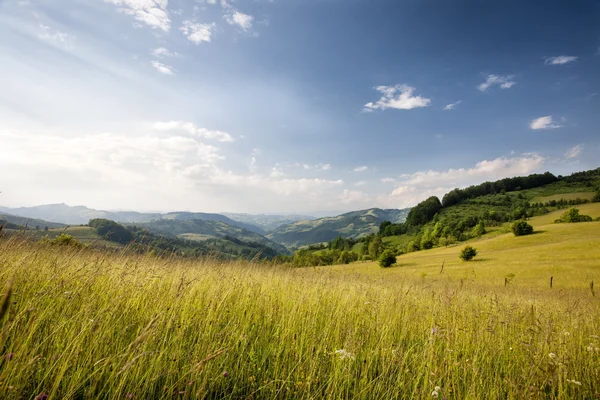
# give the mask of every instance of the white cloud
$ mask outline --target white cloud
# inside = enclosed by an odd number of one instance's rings
[[[368,167],[366,166],[359,166],[354,169],[354,172],[363,172],[368,170]]]
[[[69,34],[61,31],[52,29],[48,26],[41,24],[40,25],[42,32],[39,37],[44,40],[51,41],[64,44],[74,40],[75,36]]]
[[[546,58],[544,63],[547,65],[561,65],[566,64],[571,62],[575,62],[578,58],[577,56],[571,56],[561,55],[563,56],[550,57]]]
[[[457,102],[451,103],[447,105],[442,109],[447,111],[455,109],[462,101],[463,100],[458,100]]]
[[[3,155],[0,159],[0,170],[15,169],[15,174],[0,174],[0,185],[3,189],[3,204],[28,205],[66,201],[75,204],[84,204],[97,208],[165,209],[169,210],[182,209],[217,212],[232,209],[249,212],[256,211],[295,209],[304,211],[339,207],[339,195],[343,189],[344,181],[302,177],[286,178],[277,164],[264,173],[241,173],[227,169],[233,163],[225,162],[221,149],[204,143],[201,138],[181,136],[176,131],[167,136],[104,133],[100,134],[80,134],[69,138],[53,133],[0,130]]]
[[[379,86],[375,88],[377,91],[381,92],[383,96],[375,103],[370,102],[364,105],[364,111],[368,112],[379,109],[384,110],[391,108],[394,109],[409,110],[415,108],[430,106],[431,100],[427,98],[419,96],[413,96],[415,88],[409,86],[404,84],[400,85],[392,86]]]
[[[152,124],[152,128],[159,131],[183,131],[193,136],[200,137],[205,139],[214,140],[221,142],[233,142],[234,140],[232,136],[228,133],[216,130],[210,130],[198,127],[194,123],[179,121],[170,121],[166,122],[156,122]]]
[[[329,164],[320,163],[314,165],[297,163],[295,164],[297,167],[301,167],[306,170],[322,170],[324,171],[329,170],[333,167]]]
[[[174,57],[178,55],[177,53],[171,51],[164,47],[159,47],[155,49],[153,49],[151,54],[155,57],[159,58],[170,57]]]
[[[168,3],[168,0],[104,0],[110,3],[117,5],[119,7],[119,11],[132,16],[138,21],[143,23],[155,29],[159,29],[165,31],[165,32],[170,30],[170,20],[167,7]]]
[[[381,181],[383,183],[393,183],[397,181],[393,178],[385,177],[386,178],[382,178]]]
[[[450,169],[443,171],[421,171],[400,176],[397,182],[397,186],[389,195],[379,196],[377,200],[382,207],[396,207],[400,208],[413,206],[420,201],[434,195],[441,198],[444,194],[457,187],[461,188],[487,181],[491,181],[514,176],[526,175],[540,171],[543,167],[546,159],[537,153],[526,153],[519,156],[509,158],[505,157],[481,161],[469,168]]]
[[[174,72],[172,67],[168,65],[161,63],[157,61],[152,61],[151,63],[154,68],[161,73],[165,75],[174,75]]]
[[[179,29],[187,36],[188,40],[197,45],[198,45],[204,42],[211,42],[212,37],[215,27],[215,23],[209,24],[204,24],[196,23],[187,19]]]
[[[583,149],[583,145],[579,144],[581,145],[577,145],[568,150],[565,154],[565,156],[567,159],[571,159],[576,158],[582,153]]]
[[[508,89],[517,84],[513,80],[515,75],[501,76],[492,74],[487,77],[486,81],[477,86],[480,91],[485,91],[492,86],[496,85],[503,89]]]
[[[229,25],[236,25],[246,31],[252,28],[254,17],[236,10],[233,13],[227,14],[224,17]]]
[[[356,186],[363,186],[367,184],[369,182],[362,180],[364,181],[359,181],[354,184]]]
[[[562,125],[554,124],[553,121],[552,116],[546,116],[538,118],[537,118],[531,121],[530,124],[530,129],[534,130],[549,129],[554,129],[562,127],[560,126]]]

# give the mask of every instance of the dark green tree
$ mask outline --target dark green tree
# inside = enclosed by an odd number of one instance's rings
[[[396,263],[396,256],[393,250],[388,249],[384,251],[383,251],[381,255],[379,257],[379,265],[384,268],[390,267]]]
[[[521,221],[515,221],[512,226],[511,229],[515,236],[520,236],[532,234],[534,230],[532,226],[522,219]]]
[[[477,254],[477,250],[468,244],[467,246],[463,248],[459,256],[459,258],[463,260],[464,261],[469,261],[473,259]]]

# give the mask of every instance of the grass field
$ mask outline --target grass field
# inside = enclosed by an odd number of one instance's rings
[[[595,194],[594,192],[578,192],[576,193],[570,193],[556,194],[548,196],[539,196],[532,199],[532,202],[540,202],[545,203],[554,200],[558,201],[561,200],[568,200],[583,199],[592,200]]]
[[[4,314],[0,322],[0,399],[54,398],[59,399],[169,399],[173,398],[284,399],[356,398],[360,399],[431,398],[464,399],[591,399],[600,396],[600,297],[592,293],[589,282],[600,282],[600,223],[550,224],[557,217],[549,215],[531,220],[539,234],[517,238],[507,233],[471,242],[480,252],[474,263],[458,261],[459,246],[412,253],[399,257],[399,265],[385,270],[370,262],[323,268],[292,269],[279,266],[161,258],[34,245],[19,241],[16,237],[0,239],[0,285]],[[600,204],[578,206],[582,213],[600,217]],[[510,274],[516,275],[505,288],[503,278]],[[554,288],[549,288],[549,277],[554,276]]]

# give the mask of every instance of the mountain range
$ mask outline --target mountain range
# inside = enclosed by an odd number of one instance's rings
[[[263,244],[283,253],[304,245],[328,241],[340,236],[348,238],[355,238],[377,232],[380,223],[387,220],[395,223],[404,221],[409,209],[400,210],[394,209],[384,210],[376,208],[351,212],[332,217],[317,218],[303,215],[257,215],[233,213],[217,214],[213,213],[180,212],[158,213],[143,213],[131,211],[111,211],[97,210],[82,206],[70,206],[63,203],[19,208],[0,207],[0,212],[8,216],[3,219],[20,225],[58,227],[62,225],[86,225],[90,219],[103,218],[111,220],[127,225],[136,225],[157,234],[200,241],[218,237],[230,236],[241,240]],[[17,216],[26,219],[16,220]]]

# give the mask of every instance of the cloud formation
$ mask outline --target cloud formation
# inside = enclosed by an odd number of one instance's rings
[[[166,122],[156,122],[152,124],[152,128],[158,131],[182,131],[194,136],[206,139],[222,142],[233,142],[234,138],[228,133],[217,130],[209,130],[205,128],[201,128],[190,122],[176,121],[170,121]]]
[[[458,100],[457,102],[451,103],[447,105],[443,108],[443,110],[447,111],[455,109],[462,101],[463,100]]]
[[[162,74],[167,75],[174,75],[174,71],[172,67],[168,65],[161,63],[157,61],[152,61],[151,63],[154,68],[159,72]]]
[[[561,65],[573,62],[574,62],[579,58],[576,56],[571,56],[561,55],[563,56],[550,57],[546,58],[544,63],[547,65]]]
[[[552,116],[544,116],[532,120],[530,123],[530,129],[535,130],[539,130],[554,129],[559,128],[562,126],[554,123],[553,122]]]
[[[431,100],[427,98],[419,96],[413,96],[415,88],[404,84],[392,86],[379,86],[374,88],[382,94],[382,96],[376,103],[370,102],[364,105],[364,111],[384,110],[389,109],[409,110],[415,108],[426,107],[430,105]]]
[[[229,25],[236,25],[245,31],[246,31],[252,28],[254,17],[248,14],[243,13],[236,10],[232,13],[226,14],[224,17]]]
[[[167,7],[168,3],[168,0],[104,0],[117,6],[119,11],[125,14],[133,16],[136,20],[149,26],[154,29],[159,29],[166,32],[170,30],[170,20]]]
[[[208,24],[204,23],[204,24],[197,23],[186,19],[180,29],[187,38],[188,40],[197,45],[205,42],[207,43],[211,42],[212,37],[215,27],[215,23]]]
[[[502,76],[491,74],[489,74],[485,82],[481,83],[477,88],[483,92],[487,91],[490,87],[494,86],[498,86],[502,89],[508,89],[517,84],[514,80],[514,75]]]
[[[576,158],[582,153],[583,149],[583,145],[579,144],[574,146],[565,153],[565,157],[568,159],[572,159]]]

